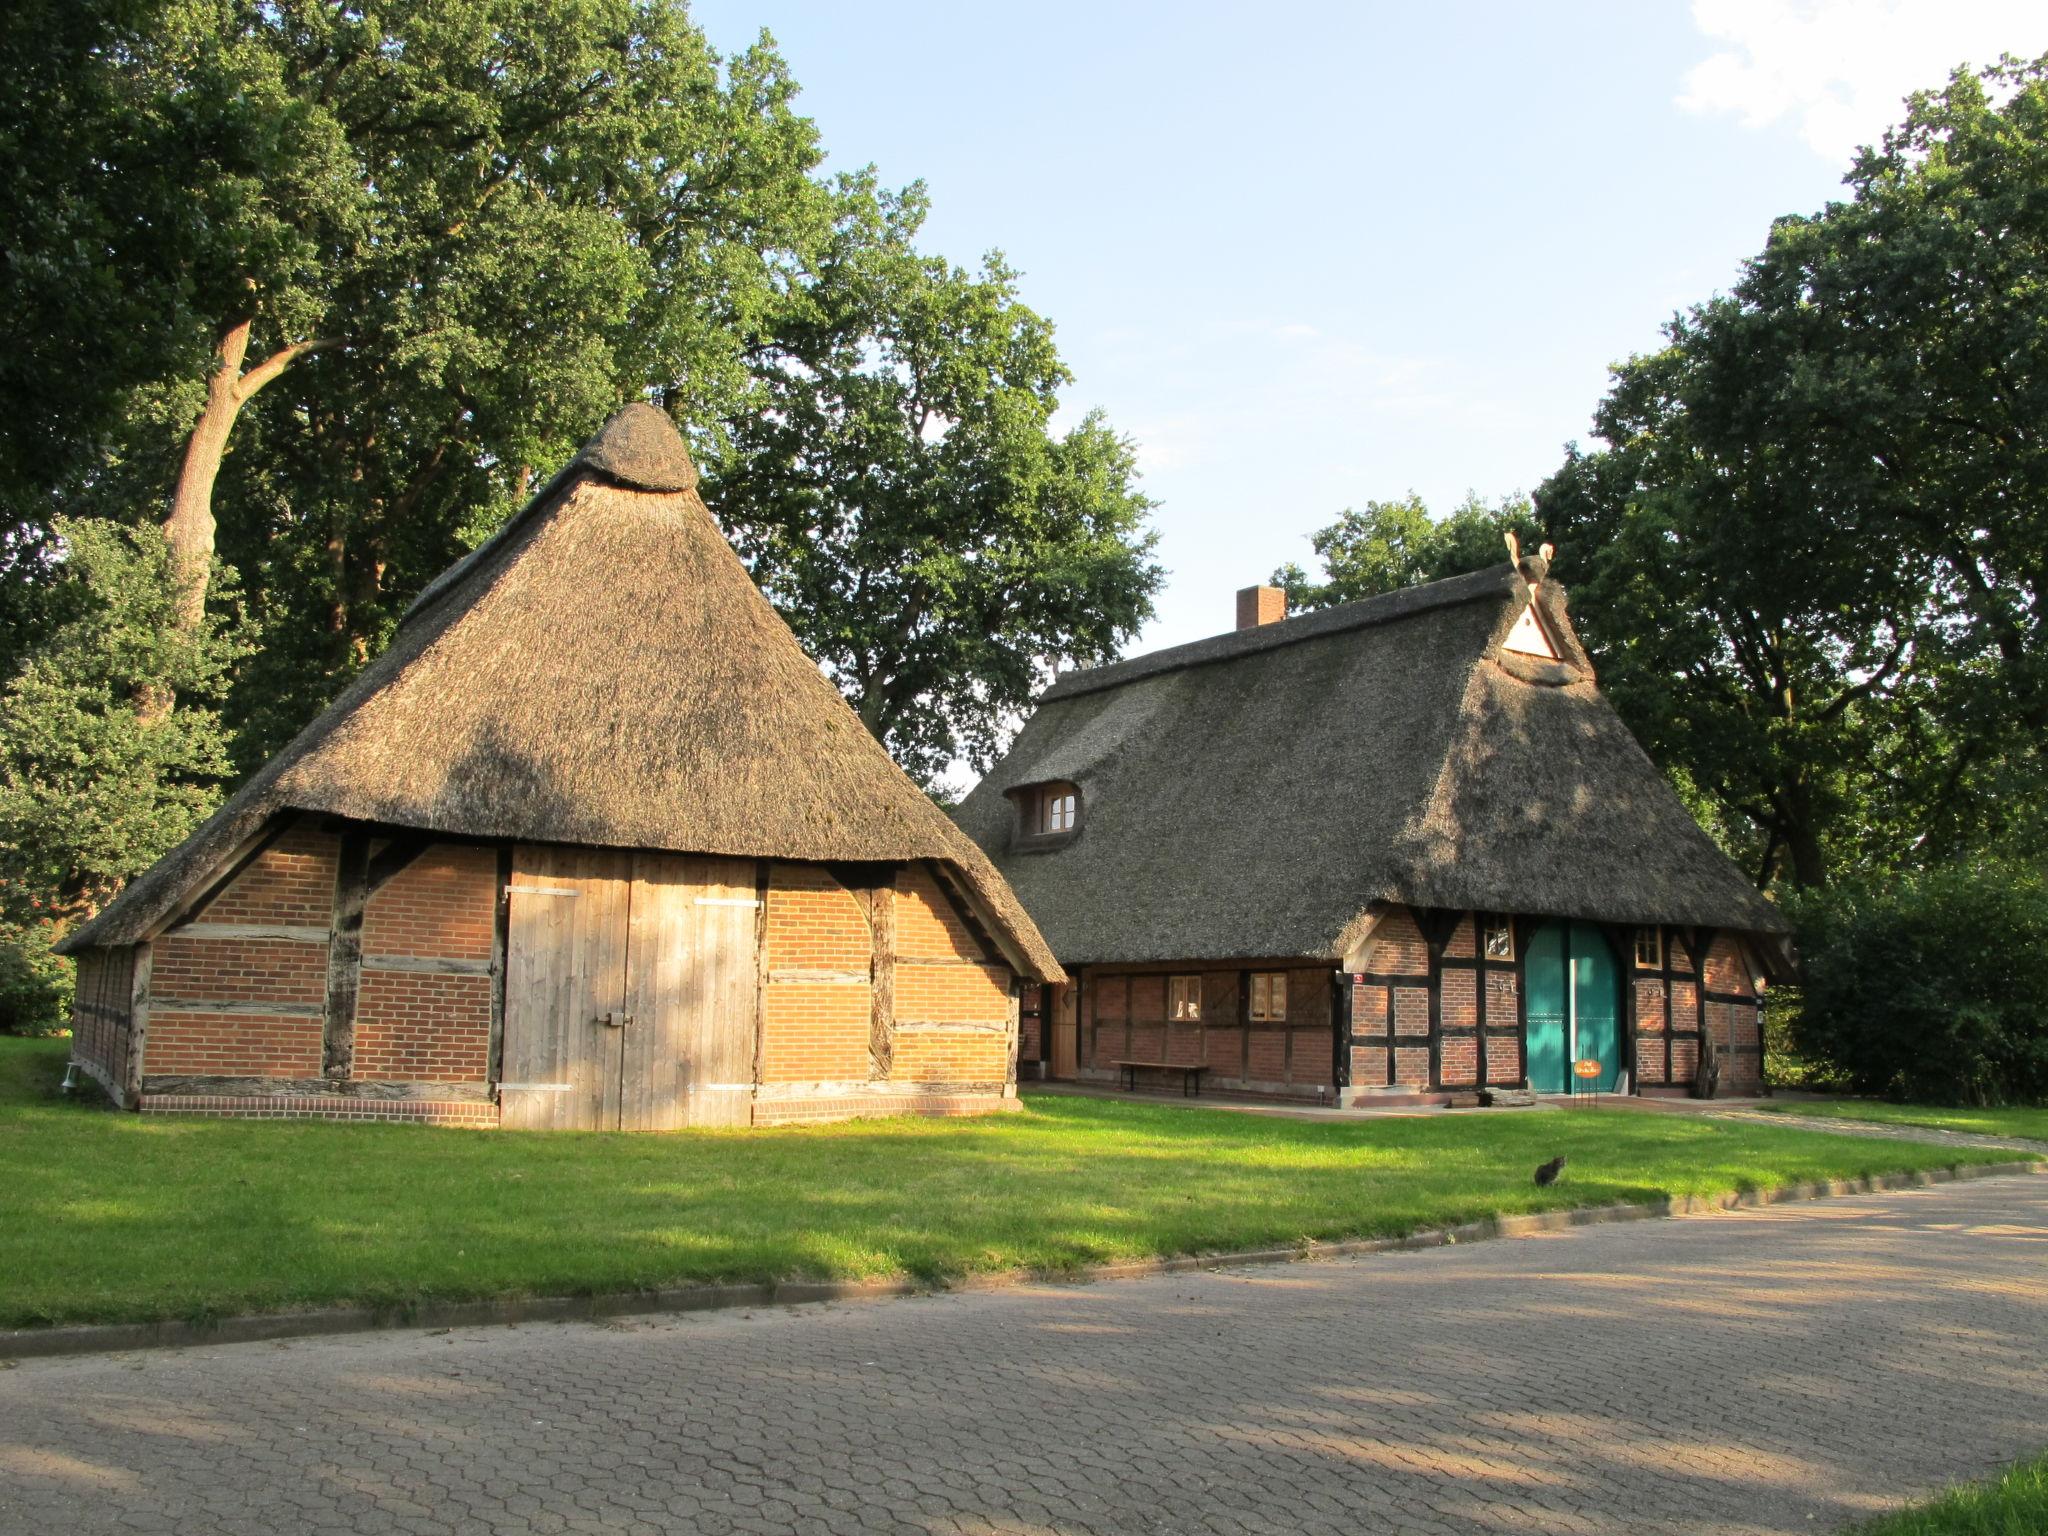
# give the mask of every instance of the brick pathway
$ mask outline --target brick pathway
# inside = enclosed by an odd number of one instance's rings
[[[576,1325],[395,1334],[37,1362],[0,1373],[0,1531],[259,1533],[798,1532],[1817,1531],[2048,1442],[2048,1178],[2038,1175],[1344,1261],[836,1307]]]

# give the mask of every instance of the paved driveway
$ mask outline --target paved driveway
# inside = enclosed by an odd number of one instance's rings
[[[640,1322],[398,1334],[38,1362],[0,1373],[0,1531],[249,1533],[450,1532],[1817,1531],[2048,1442],[2048,1178],[2023,1177],[1430,1251],[1108,1284]]]

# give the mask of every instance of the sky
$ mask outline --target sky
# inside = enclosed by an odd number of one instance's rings
[[[1167,581],[1131,654],[1229,629],[1235,592],[1291,560],[1313,566],[1308,537],[1347,507],[1416,491],[1441,515],[1474,490],[1489,500],[1536,486],[1589,431],[1611,364],[1656,346],[1672,313],[1730,286],[1779,214],[1814,211],[1838,196],[1855,145],[1878,139],[1912,89],[1938,86],[1956,65],[2048,53],[2048,5],[2038,0],[1566,0],[1445,3],[987,3],[983,0],[697,0],[693,11],[715,47],[732,52],[767,28],[788,60],[835,170],[874,164],[886,183],[927,182],[934,207],[922,243],[964,265],[998,249],[1022,272],[1021,298],[1053,322],[1073,378],[1062,419],[1098,407],[1136,446]]]

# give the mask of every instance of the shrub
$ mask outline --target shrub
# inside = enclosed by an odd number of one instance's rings
[[[49,918],[32,918],[24,922],[0,919],[0,1034],[36,1035],[54,1033],[66,1027],[72,1000],[74,973],[71,962],[50,952],[59,930]]]
[[[1988,862],[1947,868],[1889,881],[1847,885],[1793,901],[1805,976],[1794,1040],[1800,1056],[1854,1091],[1903,1100],[1976,1105],[2048,1102],[2048,887],[2039,871]]]

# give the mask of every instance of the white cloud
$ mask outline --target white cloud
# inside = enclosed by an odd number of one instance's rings
[[[2048,51],[2048,8],[2038,0],[1694,0],[1692,12],[1698,30],[1723,48],[1689,70],[1676,103],[1691,113],[1732,115],[1753,129],[1791,120],[1808,146],[1828,160],[1844,164],[1856,146],[1875,142],[1901,115],[1903,99],[1915,89],[1938,87],[1958,64],[1986,65],[2008,52],[2031,58]]]

